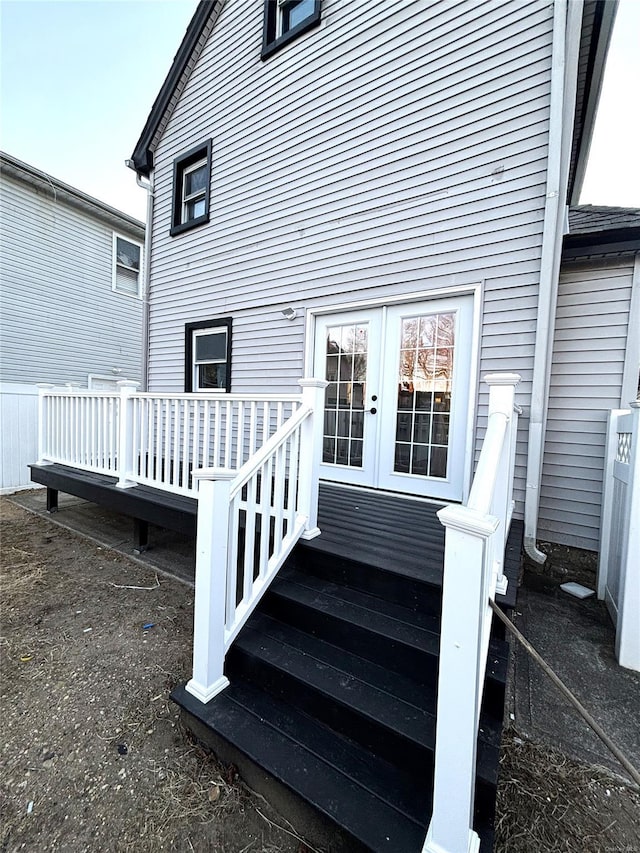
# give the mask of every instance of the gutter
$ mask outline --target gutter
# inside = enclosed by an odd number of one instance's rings
[[[147,205],[144,244],[144,260],[142,282],[142,351],[141,374],[141,386],[142,392],[148,392],[150,309],[150,282],[151,260],[151,237],[155,196],[154,191],[154,176],[152,171],[147,181],[142,180],[136,171],[136,184],[147,191]],[[126,160],[126,165],[135,170],[135,166],[131,160]]]
[[[524,550],[535,563],[543,564],[547,556],[536,548],[536,544],[550,373],[555,323],[558,283],[563,237],[567,221],[566,210],[567,188],[576,95],[578,57],[582,20],[583,0],[555,0],[554,10],[549,131],[549,151],[538,304],[531,397],[526,476]]]
[[[627,227],[614,228],[589,232],[576,233],[565,236],[563,251],[563,260],[576,258],[610,254],[614,255],[635,253],[640,251],[640,225]]]

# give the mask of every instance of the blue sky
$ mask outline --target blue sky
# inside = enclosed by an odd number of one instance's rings
[[[136,186],[134,173],[123,164],[129,158],[195,8],[197,0],[63,0],[2,0],[0,7],[1,49],[1,106],[0,147],[8,153],[142,220],[145,214],[145,192]]]
[[[7,152],[100,199],[139,218],[145,218],[145,193],[136,186],[134,174],[125,166],[195,8],[195,0],[4,0],[0,4],[1,60],[0,71],[1,101],[0,147]],[[640,111],[636,105],[640,82],[640,0],[621,0],[582,202],[640,207],[640,171],[637,154],[640,136]]]

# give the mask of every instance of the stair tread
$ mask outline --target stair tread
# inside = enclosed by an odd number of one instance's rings
[[[410,560],[410,551],[399,548],[395,540],[372,543],[370,536],[358,536],[349,531],[350,554],[346,556],[344,546],[346,532],[336,533],[328,529],[321,536],[307,542],[301,541],[298,546],[302,549],[308,549],[335,557],[339,555],[342,559],[371,566],[397,574],[400,565],[402,576],[406,576],[422,582],[436,586],[442,586],[442,567],[426,563],[417,568],[411,564],[415,561]],[[442,551],[438,558],[442,561]],[[433,552],[436,554],[436,545]]]
[[[265,624],[262,617],[260,622],[249,623],[236,641],[235,649],[290,676],[330,699],[338,705],[352,710],[391,732],[395,732],[417,747],[432,751],[435,743],[435,718],[433,693],[424,687],[424,695],[412,702],[388,692],[389,679],[378,681],[377,667],[359,657],[355,668],[353,656],[311,635],[305,635],[304,651],[300,648],[301,632],[281,623],[280,636],[274,636],[252,626]],[[492,785],[497,782],[497,759],[499,751],[501,722],[485,715],[481,721],[478,743],[478,776]],[[288,634],[290,642],[285,639]]]
[[[290,575],[275,580],[269,593],[292,599],[326,613],[385,635],[392,639],[407,643],[428,653],[437,654],[439,645],[439,635],[434,623],[430,628],[403,620],[395,613],[386,613],[379,609],[375,610],[367,606],[369,602],[355,591],[342,597],[335,592],[340,588],[336,585],[318,583],[314,584],[312,578],[306,584],[299,572],[295,578]]]
[[[425,779],[420,780],[423,790],[418,787],[415,779],[360,745],[287,703],[246,682],[238,681],[231,685],[231,695],[262,719],[300,744],[340,772],[352,779],[375,796],[410,819],[422,823],[428,819],[432,793]]]
[[[303,654],[332,666],[345,673],[356,673],[359,679],[410,704],[418,704],[431,713],[435,713],[435,692],[434,687],[409,678],[363,658],[354,653],[340,648],[323,639],[319,638],[264,614],[257,614],[250,624],[251,628],[280,643],[298,650]]]
[[[282,597],[322,612],[334,619],[339,618],[386,637],[391,640],[408,645],[430,655],[438,656],[440,620],[435,616],[415,611],[365,592],[327,581],[288,567],[275,579],[268,595]],[[506,682],[508,656],[508,647],[506,642],[491,638],[486,672],[489,677],[502,683]]]
[[[232,744],[277,779],[313,805],[373,851],[420,851],[426,831],[426,824],[411,818],[370,789],[360,769],[350,774],[325,756],[338,754],[342,747],[341,738],[327,729],[323,737],[323,747],[328,751],[321,757],[313,747],[297,739],[303,728],[299,718],[295,729],[282,730],[273,720],[293,718],[282,701],[264,693],[256,703],[256,690],[233,684],[205,706],[180,687],[174,691],[173,698],[183,707]],[[385,766],[374,760],[371,767],[381,774],[380,785],[384,781]],[[391,773],[388,779],[389,793],[398,777]],[[360,763],[372,758],[363,756]],[[265,738],[265,727],[270,734]],[[262,712],[256,711],[259,703]]]
[[[421,628],[423,630],[438,634],[440,627],[440,620],[436,616],[415,611],[402,605],[391,602],[367,592],[344,586],[286,566],[277,577],[274,585],[287,581],[318,593],[333,597],[339,602],[347,602],[399,621],[405,624]]]

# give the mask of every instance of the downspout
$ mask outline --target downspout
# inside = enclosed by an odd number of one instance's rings
[[[147,207],[145,233],[144,266],[143,271],[142,294],[143,311],[142,320],[142,353],[141,376],[141,385],[143,393],[148,390],[149,356],[150,289],[151,249],[151,237],[154,203],[154,187],[153,172],[151,172],[148,181],[143,181],[138,173],[136,173],[136,184],[147,191]]]
[[[536,547],[549,383],[554,336],[559,270],[566,219],[565,211],[569,162],[575,103],[578,50],[582,16],[583,0],[572,0],[567,7],[567,0],[555,0],[554,10],[549,129],[549,150],[538,304],[531,397],[524,519],[525,523],[524,546],[526,554],[536,563],[543,564],[547,556]]]

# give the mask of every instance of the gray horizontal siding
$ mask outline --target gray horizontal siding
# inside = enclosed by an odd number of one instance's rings
[[[88,373],[111,374],[112,368],[120,368],[122,377],[140,378],[142,305],[139,299],[112,292],[112,228],[102,220],[56,199],[53,190],[41,191],[3,174],[1,189],[2,288],[1,353],[0,377],[4,382],[37,383],[87,382]],[[118,233],[142,243],[142,231],[133,231],[124,223]]]
[[[546,2],[404,2],[389,4],[324,1],[322,26],[261,63],[262,5],[228,0],[179,100],[156,151],[150,326],[150,388],[179,390],[184,384],[184,323],[219,316],[234,316],[232,390],[294,390],[304,367],[304,310],[481,282],[484,297],[481,372],[516,370],[524,377],[517,397],[526,404],[530,390],[545,191],[551,48],[552,10]],[[173,158],[208,137],[213,140],[210,223],[176,238],[169,237]],[[522,498],[526,447],[519,444],[517,498]],[[479,392],[478,440],[483,436],[487,394]],[[292,323],[282,319],[280,307],[294,304],[300,316]]]
[[[542,482],[538,532],[541,539],[597,551],[599,539],[604,450],[608,409],[619,408],[626,350],[633,270],[633,262],[598,262],[565,266],[560,278]]]

